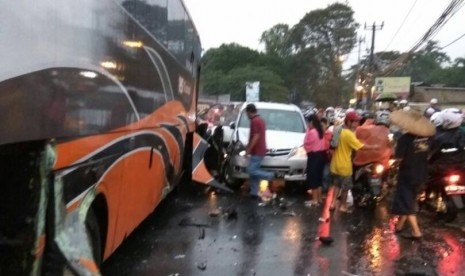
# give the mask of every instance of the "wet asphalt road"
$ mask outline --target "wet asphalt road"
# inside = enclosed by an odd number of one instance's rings
[[[307,199],[300,190],[285,190],[281,195],[286,208],[281,204],[259,206],[257,202],[239,195],[218,194],[208,190],[178,192],[171,195],[140,226],[103,265],[103,275],[300,275],[465,275],[465,233],[460,226],[465,226],[464,219],[448,225],[439,222],[429,213],[420,213],[420,221],[424,236],[422,241],[410,241],[396,235],[393,231],[395,220],[388,215],[386,206],[379,206],[375,212],[358,208],[351,214],[333,213],[330,221],[331,237],[335,239],[332,245],[326,246],[315,240],[318,230],[321,207],[307,208],[303,202]],[[209,216],[209,212],[220,208],[223,213],[216,217]],[[180,224],[200,224],[204,226],[180,226]],[[238,213],[236,220],[232,209]]]

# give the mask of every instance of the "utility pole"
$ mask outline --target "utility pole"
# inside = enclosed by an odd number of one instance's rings
[[[365,37],[361,38],[363,37],[359,37],[358,44],[358,68],[360,68],[361,58],[361,44],[364,43],[365,43]]]
[[[365,22],[365,30],[371,30],[372,32],[372,42],[370,55],[369,64],[369,74],[370,72],[373,77],[375,69],[374,62],[375,41],[376,31],[378,30],[382,30],[384,26],[384,22],[383,21],[381,25],[377,25],[374,21],[372,26],[367,26]],[[367,94],[367,108],[371,110],[372,100],[372,95],[371,86]]]
[[[357,75],[355,79],[354,86],[355,91],[356,107],[360,108],[363,91],[361,84],[359,81],[360,77],[361,63],[361,55],[362,43],[365,43],[365,37],[359,37],[358,42],[358,53],[357,72],[356,70]]]

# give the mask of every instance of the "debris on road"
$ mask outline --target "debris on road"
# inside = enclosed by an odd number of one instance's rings
[[[295,212],[293,211],[289,211],[287,212],[286,212],[281,213],[285,216],[289,216],[293,217],[297,216]]]
[[[207,262],[205,261],[203,262],[201,262],[197,264],[197,268],[202,271],[205,271],[207,267]]]
[[[206,227],[206,228],[210,227],[210,224],[206,223],[201,223],[197,222],[191,218],[183,218],[179,223],[178,225],[182,227],[186,227],[190,226],[195,227]]]
[[[183,254],[179,254],[181,255],[177,255],[173,258],[176,259],[183,259],[187,256]]]
[[[205,229],[203,228],[199,228],[199,240],[201,240],[205,239]]]
[[[230,207],[225,211],[224,215],[225,215],[227,220],[237,220],[238,218],[238,214],[235,207]]]
[[[209,216],[212,217],[217,217],[221,215],[222,211],[220,208],[217,208],[209,211]]]

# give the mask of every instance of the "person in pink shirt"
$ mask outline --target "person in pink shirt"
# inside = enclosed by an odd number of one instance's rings
[[[312,114],[307,118],[308,126],[304,141],[304,148],[307,153],[307,167],[306,171],[307,177],[306,183],[312,195],[312,200],[304,202],[306,206],[317,206],[321,204],[322,200],[321,188],[323,180],[323,173],[327,158],[326,150],[324,148],[324,131],[317,114]]]

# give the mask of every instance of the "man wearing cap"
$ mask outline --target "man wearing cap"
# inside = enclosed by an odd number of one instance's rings
[[[361,118],[356,112],[347,112],[342,128],[337,135],[339,135],[336,148],[335,147],[331,162],[330,169],[332,175],[334,191],[331,206],[331,210],[335,210],[336,201],[340,192],[340,205],[339,210],[343,212],[348,212],[347,201],[348,192],[352,187],[352,176],[353,172],[352,155],[352,151],[376,149],[379,148],[379,145],[365,145],[358,140],[354,132],[358,126]]]
[[[430,118],[434,113],[442,111],[441,110],[438,106],[438,100],[436,98],[432,98],[434,99],[431,99],[430,104],[426,109],[424,112],[424,116],[428,118]]]

